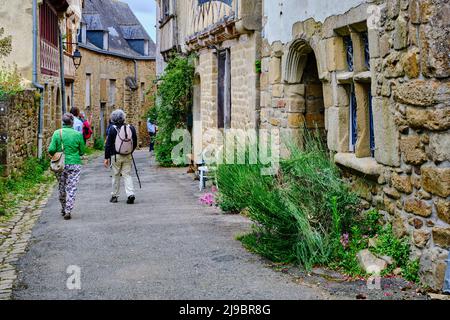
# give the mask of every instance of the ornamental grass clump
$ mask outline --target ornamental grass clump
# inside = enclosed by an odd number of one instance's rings
[[[333,258],[334,248],[339,244],[340,232],[348,229],[351,223],[352,216],[356,214],[359,201],[339,177],[339,172],[330,158],[320,138],[314,134],[305,131],[305,140],[302,148],[294,146],[290,146],[290,157],[280,162],[280,170],[276,176],[261,176],[262,165],[219,165],[217,176],[219,191],[219,206],[226,199],[226,204],[239,210],[246,209],[248,215],[254,223],[253,232],[240,238],[244,245],[250,250],[266,257],[275,262],[287,263],[292,262],[300,264],[308,269],[317,264],[325,264]],[[337,212],[338,216],[333,216],[333,209]],[[336,231],[336,219],[340,230]]]

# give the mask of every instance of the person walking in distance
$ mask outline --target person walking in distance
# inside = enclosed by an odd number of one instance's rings
[[[74,116],[70,113],[65,113],[62,118],[63,128],[55,131],[52,138],[48,151],[51,156],[53,156],[57,153],[64,153],[64,171],[56,173],[59,184],[59,198],[62,208],[62,214],[65,220],[70,220],[72,212],[75,202],[75,198],[80,177],[82,165],[81,157],[85,152],[85,144],[82,134],[73,129],[74,123]]]
[[[133,204],[135,200],[135,191],[131,175],[132,163],[133,160],[132,155],[137,146],[137,135],[136,130],[132,125],[126,124],[126,116],[123,110],[114,110],[111,116],[112,127],[110,128],[105,147],[105,157],[104,164],[106,168],[112,167],[112,194],[110,202],[113,203],[117,203],[120,193],[120,184],[121,176],[124,178],[125,188],[128,204]]]
[[[72,107],[70,111],[74,118],[74,122],[73,126],[74,130],[80,133],[83,133],[83,122],[80,118],[80,110],[76,107]]]
[[[149,149],[150,153],[154,151],[154,140],[156,135],[157,129],[156,125],[153,122],[150,118],[148,118],[147,123],[147,130],[149,134],[150,144],[150,145]]]

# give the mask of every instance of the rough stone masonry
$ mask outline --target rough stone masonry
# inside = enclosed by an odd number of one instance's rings
[[[365,1],[343,14],[328,16],[322,23],[312,18],[293,24],[290,42],[263,40],[261,86],[261,128],[279,128],[287,139],[301,140],[303,127],[325,129],[328,148],[335,156],[335,161],[343,170],[344,176],[364,200],[365,206],[379,209],[392,224],[397,235],[410,237],[413,250],[413,258],[420,259],[422,281],[434,289],[442,289],[450,240],[450,94],[449,28],[450,5],[448,0],[386,0],[382,1]],[[356,105],[355,116],[351,115],[351,108]]]

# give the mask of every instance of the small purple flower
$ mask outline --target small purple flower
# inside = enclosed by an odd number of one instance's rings
[[[349,235],[350,234],[346,233],[341,236],[340,241],[342,245],[345,249],[348,247],[349,239]]]

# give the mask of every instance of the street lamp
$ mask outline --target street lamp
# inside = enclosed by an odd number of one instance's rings
[[[75,69],[78,69],[81,64],[82,57],[81,53],[78,48],[78,43],[64,42],[63,43],[64,45],[71,44],[71,45],[75,45],[77,46],[72,56],[73,64],[74,62]]]
[[[74,63],[75,69],[78,69],[81,63],[82,57],[81,52],[80,52],[77,47],[73,54],[72,58]]]

